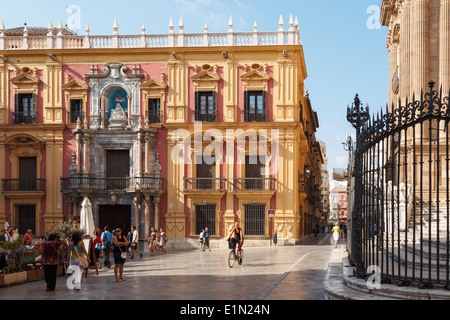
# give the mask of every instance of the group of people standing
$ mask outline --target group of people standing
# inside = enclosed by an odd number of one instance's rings
[[[110,269],[114,261],[114,273],[116,282],[122,282],[127,280],[123,277],[124,265],[127,258],[134,259],[135,253],[139,254],[142,259],[143,255],[138,249],[139,235],[135,225],[132,227],[130,232],[126,236],[121,228],[117,228],[112,231],[107,225],[103,231],[97,230],[94,244],[97,261],[103,252],[104,266]],[[73,288],[76,290],[81,290],[82,271],[91,264],[91,259],[80,232],[75,232],[71,237],[67,252],[66,261],[68,261],[68,270],[73,271],[72,278]],[[59,234],[50,234],[47,241],[42,242],[41,251],[45,277],[45,281],[47,285],[46,291],[54,291],[56,286],[57,271],[57,267],[60,263],[62,255],[64,251],[62,243],[59,239]],[[152,227],[150,237],[148,240],[151,255],[158,254],[160,250],[162,254],[166,253],[165,247],[168,239],[162,229],[158,231]],[[113,259],[111,262],[111,253]]]
[[[165,248],[168,241],[168,238],[162,228],[159,229],[151,227],[150,236],[148,240],[149,249],[153,257],[155,253],[158,254],[160,250],[162,255],[166,253],[166,249]]]

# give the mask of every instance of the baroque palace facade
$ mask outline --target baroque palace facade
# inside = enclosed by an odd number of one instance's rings
[[[63,27],[31,28],[6,29],[2,21],[0,28],[0,175],[3,192],[0,197],[0,227],[7,221],[23,232],[29,228],[37,235],[50,233],[57,223],[79,214],[83,198],[90,198],[96,226],[127,227],[137,225],[142,237],[149,235],[150,227],[163,227],[171,239],[179,239],[180,245],[191,237],[196,240],[202,228],[207,227],[213,237],[226,238],[237,220],[241,223],[248,240],[268,240],[274,231],[287,243],[294,243],[321,221],[320,197],[322,154],[315,135],[319,122],[303,83],[307,75],[297,21],[291,15],[287,32],[281,17],[278,32],[259,32],[256,23],[253,32],[235,33],[231,17],[228,33],[210,34],[205,24],[204,34],[186,34],[181,18],[176,32],[171,18],[168,33],[163,35],[148,35],[143,25],[141,35],[120,36],[118,23],[114,23],[112,36],[92,36],[88,26],[84,35],[77,35]]]

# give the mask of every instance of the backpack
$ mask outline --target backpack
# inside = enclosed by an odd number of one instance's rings
[[[103,242],[105,247],[110,248],[113,246],[112,239],[112,234],[108,231],[106,232],[104,232],[105,238],[103,239],[107,240]]]

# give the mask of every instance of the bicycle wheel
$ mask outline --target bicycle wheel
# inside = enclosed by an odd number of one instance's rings
[[[236,258],[234,250],[231,250],[230,255],[229,253],[228,263],[230,268],[233,268]]]
[[[239,255],[239,251],[238,254],[238,261],[239,265],[242,265],[243,264],[244,256],[244,251],[242,248]]]

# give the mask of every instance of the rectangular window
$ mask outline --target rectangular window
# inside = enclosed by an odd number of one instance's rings
[[[18,222],[18,226],[19,234],[23,235],[24,234],[30,229],[32,230],[32,234],[35,234],[36,228],[36,206],[34,205],[17,205],[16,207]]]
[[[161,123],[161,112],[160,99],[155,99],[153,98],[148,100],[148,117],[149,123]]]
[[[38,190],[37,181],[37,157],[19,157],[19,190],[24,191],[33,191]]]
[[[215,159],[207,159],[212,161],[207,162],[205,158],[201,157],[198,157],[197,166],[196,165],[197,173],[197,182],[196,189],[203,190],[212,190],[214,186],[214,181],[216,168],[215,164]],[[214,160],[214,163],[210,163],[213,162]]]
[[[264,162],[264,157],[254,156],[246,156],[245,161],[246,159],[245,168],[245,190],[262,190],[266,189],[265,186],[265,181],[264,177],[262,173],[266,165],[260,161],[263,160]]]
[[[211,92],[196,92],[195,113],[195,121],[208,122],[217,122],[216,111],[216,91]]]
[[[70,102],[70,123],[74,124],[75,122],[76,124],[79,118],[82,123],[83,121],[83,101],[80,99],[71,99]]]
[[[106,166],[107,188],[113,190],[117,189],[122,190],[127,189],[127,183],[130,172],[130,150],[106,150]]]
[[[216,233],[215,227],[216,223],[216,204],[195,204],[196,212],[196,234],[200,234],[203,229],[207,227],[210,235],[215,235]]]
[[[265,205],[255,205],[245,205],[245,222],[244,220],[245,227],[244,231],[245,235],[254,236],[261,236],[265,235]]]
[[[15,94],[15,103],[14,124],[32,124],[36,123],[36,94]]]
[[[264,91],[248,91],[244,93],[244,122],[267,122],[267,113],[266,92]]]

